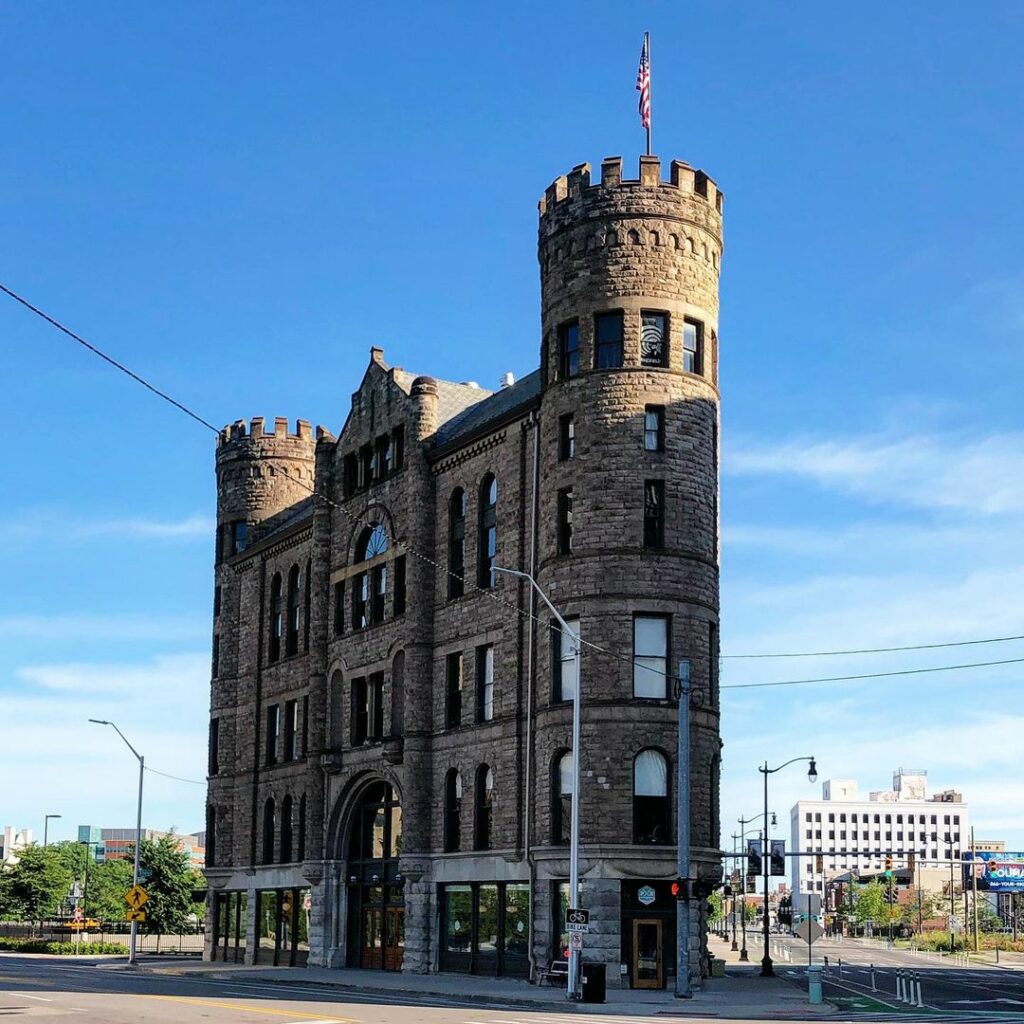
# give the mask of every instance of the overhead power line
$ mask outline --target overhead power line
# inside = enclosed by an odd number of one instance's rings
[[[844,681],[851,681],[952,671],[1024,663],[1024,658],[1002,660],[967,664],[898,670],[894,671],[796,680],[782,680],[721,685],[720,689],[746,689],[768,687],[797,686]]]
[[[1007,642],[1024,640],[1024,635],[947,642],[888,647],[825,651],[788,653],[768,653],[724,654],[720,656],[724,659],[765,659],[800,658],[902,652]]]
[[[57,320],[0,282],[0,289],[20,304],[129,377],[165,401],[213,432],[219,434],[218,428],[180,402],[89,342]]]
[[[0,282],[0,290],[42,319],[196,422],[219,436],[221,431],[206,419],[101,350]],[[722,685],[719,689],[741,689],[806,685],[958,670],[1024,662],[1022,658],[973,664],[799,680],[786,680]],[[845,654],[880,653],[982,644],[1024,639],[1024,635],[977,640],[887,648],[784,654],[721,655],[725,658],[771,658],[827,656]],[[478,593],[553,632],[561,632],[556,623],[549,623],[529,611],[501,598],[490,588],[483,588],[413,548],[405,547],[405,551],[448,576],[461,580],[468,588],[467,593]],[[361,518],[304,481],[297,481],[315,497],[340,512],[355,524],[371,527],[375,524]],[[634,666],[634,658],[611,651],[580,637],[581,645],[607,657]],[[205,785],[205,782],[177,777],[146,768],[155,774],[196,785]],[[673,672],[648,668],[653,672],[678,683],[678,678]]]
[[[205,786],[205,781],[194,780],[182,777],[154,769],[149,766],[145,766],[145,771],[162,777],[189,784]]]

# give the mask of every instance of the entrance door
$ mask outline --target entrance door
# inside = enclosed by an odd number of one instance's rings
[[[385,910],[387,924],[384,951],[383,965],[385,970],[400,971],[404,960],[405,934],[404,908],[390,907]]]
[[[380,969],[382,965],[382,941],[383,909],[379,907],[367,907],[363,910],[362,933],[362,947],[360,964],[362,968]]]
[[[657,919],[633,919],[633,955],[631,967],[632,988],[660,989],[664,987],[664,970],[662,932],[662,922]]]

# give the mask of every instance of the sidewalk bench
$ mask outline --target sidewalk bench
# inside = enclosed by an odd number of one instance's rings
[[[559,958],[551,962],[547,970],[542,973],[539,984],[543,985],[546,981],[550,986],[559,983],[565,985],[568,981],[568,963],[565,959]]]

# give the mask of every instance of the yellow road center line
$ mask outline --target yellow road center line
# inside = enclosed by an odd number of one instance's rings
[[[320,1014],[306,1013],[296,1009],[284,1010],[267,1008],[207,999],[177,996],[137,994],[136,998],[161,1000],[166,1001],[235,1010],[291,1018],[294,1022],[302,1018],[308,1021],[327,1024],[359,1024],[353,1018],[326,1017]]]

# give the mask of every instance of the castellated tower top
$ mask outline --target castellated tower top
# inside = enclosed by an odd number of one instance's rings
[[[280,417],[275,419],[272,432],[266,431],[264,417],[254,417],[248,422],[239,420],[223,429],[218,437],[216,459],[218,486],[218,523],[243,522],[255,526],[286,508],[310,496],[314,486],[315,441],[310,422],[302,420],[296,422],[294,432],[290,431],[288,419]]]
[[[539,203],[538,257],[540,261],[543,335],[542,366],[555,367],[558,334],[570,328],[578,333],[579,366],[597,366],[592,350],[595,319],[609,313],[622,314],[625,367],[642,365],[640,331],[645,317],[656,313],[666,319],[675,345],[669,369],[685,369],[680,337],[686,323],[697,323],[707,343],[707,380],[717,383],[718,286],[723,248],[723,195],[709,175],[679,160],[671,161],[668,181],[662,179],[661,161],[655,156],[640,156],[638,179],[623,179],[623,159],[611,156],[602,162],[600,182],[591,184],[591,165],[584,163],[554,180]]]

